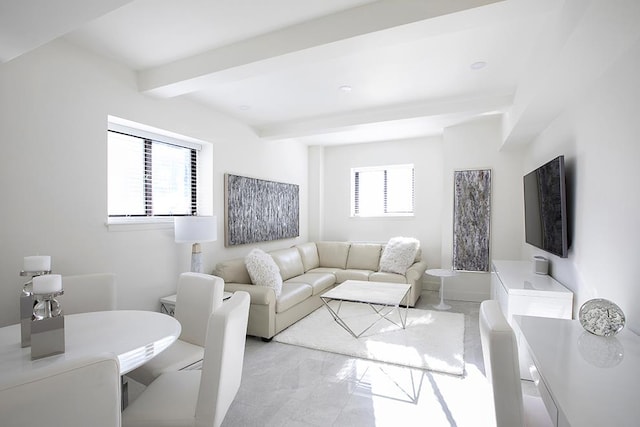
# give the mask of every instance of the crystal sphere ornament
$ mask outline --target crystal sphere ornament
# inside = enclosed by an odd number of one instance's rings
[[[625,325],[625,316],[622,310],[614,303],[605,299],[593,299],[584,303],[579,310],[579,320],[584,329],[595,335],[608,337],[615,335],[623,329]]]

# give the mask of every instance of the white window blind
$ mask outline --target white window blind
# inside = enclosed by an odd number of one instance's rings
[[[413,214],[414,204],[414,171],[413,165],[396,165],[360,168],[351,169],[352,192],[351,214],[355,217],[388,216],[407,216]]]
[[[151,137],[147,131],[136,134],[135,130],[127,129],[126,134],[121,127],[110,127],[108,134],[108,217],[154,217],[197,214],[197,149],[193,147],[177,145],[175,140],[169,143]]]

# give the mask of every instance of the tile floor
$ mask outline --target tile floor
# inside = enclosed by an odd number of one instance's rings
[[[452,307],[451,311],[465,313],[465,375],[461,377],[379,363],[273,342],[267,343],[251,338],[247,341],[243,378],[240,390],[224,421],[223,426],[481,426],[494,425],[491,399],[485,379],[478,325],[479,303],[447,301]],[[424,292],[415,308],[428,309],[440,300],[438,292]]]
[[[224,427],[277,426],[426,426],[440,426],[475,427],[494,426],[493,404],[488,384],[485,378],[478,323],[479,303],[446,300],[452,307],[451,311],[465,314],[465,336],[464,343],[465,373],[462,377],[380,363],[274,342],[267,343],[251,337],[247,339],[242,385],[223,423]],[[440,301],[438,292],[424,291],[415,308],[430,309]],[[129,398],[134,399],[140,388],[132,385]]]

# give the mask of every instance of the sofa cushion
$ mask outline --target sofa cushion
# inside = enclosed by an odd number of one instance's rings
[[[295,246],[298,251],[299,251],[302,261],[305,272],[320,266],[318,252],[315,242],[309,242]]]
[[[248,284],[252,283],[251,279],[246,267],[244,258],[239,258],[218,262],[213,273],[214,275],[222,278],[227,283],[243,283]]]
[[[318,252],[320,267],[331,267],[345,269],[346,267],[350,243],[346,242],[317,242],[316,245]]]
[[[245,264],[250,277],[253,284],[261,286],[266,286],[274,289],[277,298],[281,294],[282,286],[282,279],[277,265],[271,256],[260,249],[253,249],[245,258]]]
[[[407,269],[414,263],[419,246],[419,241],[413,238],[395,237],[389,240],[383,251],[380,261],[380,266],[379,271],[384,272],[388,272],[401,274],[405,274]]]
[[[371,270],[375,271],[378,270],[381,252],[382,250],[382,245],[371,243],[352,243],[349,250],[346,268],[349,269]]]
[[[343,269],[335,268],[319,267],[308,271],[307,273],[319,273],[336,275],[338,271],[340,271]]]
[[[407,283],[406,277],[401,274],[385,272],[373,272],[369,277],[369,281],[387,282],[396,283]]]
[[[304,283],[308,284],[312,287],[313,291],[313,296],[323,292],[332,286],[336,283],[336,276],[332,274],[328,273],[306,273],[304,274],[290,279],[285,283]]]
[[[269,253],[278,266],[279,268],[282,279],[284,281],[293,277],[298,276],[304,273],[304,269],[301,257],[299,252],[296,248],[292,247],[286,249],[276,250]]]
[[[283,284],[281,293],[276,302],[276,313],[283,312],[312,296],[312,289],[310,285],[305,283],[294,283],[288,282]]]
[[[362,270],[348,269],[346,270],[340,270],[336,271],[335,275],[336,279],[336,283],[341,283],[347,280],[369,281],[369,275],[375,271],[369,270]]]

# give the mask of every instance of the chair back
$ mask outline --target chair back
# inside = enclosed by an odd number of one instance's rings
[[[207,274],[188,272],[180,275],[178,280],[175,313],[175,318],[180,322],[182,329],[179,339],[192,344],[204,347],[205,343],[207,327],[210,315],[222,305],[222,301],[224,289],[224,281],[219,277]]]
[[[0,402],[1,426],[24,427],[55,425],[70,427],[82,427],[86,426],[103,427],[121,426],[121,390],[119,366],[117,357],[110,355],[93,356],[67,361],[61,361],[39,369],[34,373],[23,375],[18,381],[0,386]]]
[[[250,300],[249,294],[243,291],[238,291],[217,310],[210,317],[202,369],[202,374],[196,410],[196,426],[219,426],[222,422],[237,393],[241,382]]]
[[[518,427],[524,425],[522,386],[520,378],[517,346],[515,334],[502,313],[498,301],[494,300],[486,300],[481,303],[479,321],[481,342],[486,376],[492,385],[497,427]]]
[[[96,274],[71,275],[62,277],[64,294],[59,299],[64,314],[72,314],[101,311],[115,310],[117,302],[116,281],[116,275],[107,273],[98,273]]]

